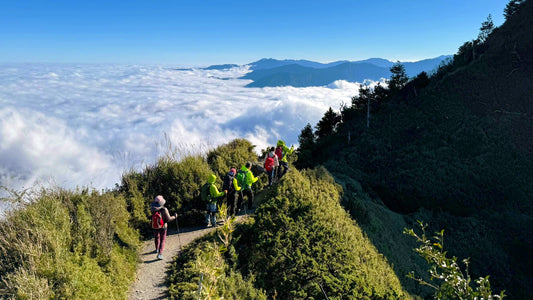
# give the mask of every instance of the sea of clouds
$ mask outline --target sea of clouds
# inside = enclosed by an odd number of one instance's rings
[[[46,64],[0,64],[0,186],[17,191],[39,185],[54,185],[69,189],[80,187],[102,189],[113,188],[125,171],[132,169],[140,170],[148,164],[152,164],[171,149],[181,149],[175,153],[198,153],[237,138],[247,138],[261,150],[282,138],[289,145],[297,145],[298,136],[307,122],[314,126],[330,106],[337,111],[342,103],[350,103],[352,97],[358,93],[359,84],[339,81],[324,87],[295,88],[291,87],[245,88],[249,80],[237,79],[249,71],[245,66],[228,70],[179,69],[166,66]]]

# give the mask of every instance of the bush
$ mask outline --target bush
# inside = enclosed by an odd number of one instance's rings
[[[492,295],[488,276],[478,278],[475,282],[475,288],[472,287],[472,281],[468,272],[469,260],[464,258],[463,262],[467,270],[463,271],[458,265],[456,257],[448,258],[447,254],[444,250],[444,229],[436,233],[433,240],[426,237],[425,229],[428,227],[420,221],[418,221],[422,231],[421,235],[416,234],[413,229],[405,229],[404,233],[414,237],[421,245],[414,250],[431,265],[429,272],[432,279],[439,283],[431,283],[415,277],[413,272],[408,275],[408,277],[417,281],[421,284],[432,288],[436,291],[434,295],[436,299],[503,299],[505,295],[503,290],[499,295]]]
[[[136,252],[140,237],[136,231],[128,227],[129,214],[126,209],[126,202],[124,198],[110,193],[101,194],[84,190],[80,192],[58,190],[44,190],[19,209],[9,212],[0,227],[0,275],[3,279],[0,283],[0,295],[17,299],[51,298],[66,299],[94,299],[125,298],[131,281],[134,276],[136,264]]]
[[[404,299],[408,297],[385,259],[376,250],[340,205],[341,189],[323,167],[313,170],[301,172],[295,171],[285,177],[283,181],[270,191],[265,202],[257,209],[255,221],[246,236],[252,239],[241,238],[237,248],[243,271],[257,274],[257,285],[266,290],[270,296],[282,299],[321,299],[326,295],[332,298],[356,298]]]

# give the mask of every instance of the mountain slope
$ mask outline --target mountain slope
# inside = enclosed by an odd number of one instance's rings
[[[401,231],[402,223],[388,217],[389,223],[382,225],[384,216],[390,215],[390,211],[401,214],[406,223],[411,224],[417,219],[429,222],[432,230],[446,229],[449,253],[460,258],[471,257],[471,271],[474,276],[490,275],[492,285],[497,290],[506,290],[510,299],[533,299],[533,243],[529,237],[533,234],[533,22],[533,1],[527,1],[522,4],[521,10],[493,32],[485,44],[480,46],[474,59],[467,63],[452,64],[447,71],[407,103],[394,100],[373,108],[370,121],[371,129],[366,128],[366,112],[360,112],[359,117],[342,124],[337,135],[328,140],[314,153],[314,157],[325,156],[324,164],[345,188],[346,194],[344,202],[380,251],[403,273],[411,268],[404,263],[406,250],[391,233]],[[463,52],[456,57],[468,54]]]
[[[248,87],[287,86],[301,87],[314,86],[325,86],[336,80],[344,80],[354,82],[361,82],[367,79],[376,81],[381,79],[390,77],[391,74],[389,68],[395,63],[381,59],[369,59],[364,61],[350,62],[346,62],[340,61],[328,64],[320,64],[307,61],[297,61],[291,60],[285,61],[281,61],[269,59],[250,64],[253,71],[243,76],[242,79],[250,79],[255,81],[247,85]],[[437,58],[405,63],[405,67],[407,75],[412,77],[423,71],[430,72],[449,56],[441,56]]]

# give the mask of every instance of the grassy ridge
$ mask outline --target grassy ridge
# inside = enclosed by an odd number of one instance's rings
[[[265,197],[265,201],[257,208],[255,218],[241,226],[235,232],[234,253],[230,251],[222,255],[218,252],[222,244],[214,237],[186,249],[174,263],[170,273],[171,296],[176,299],[193,299],[197,296],[198,284],[202,273],[213,298],[223,296],[229,299],[242,299],[229,295],[223,282],[247,282],[247,289],[240,289],[244,293],[255,293],[263,296],[263,289],[270,298],[281,299],[323,299],[325,294],[331,299],[408,299],[409,295],[405,293],[392,269],[340,205],[339,201],[342,190],[324,168],[314,171],[292,172],[287,175],[282,183],[269,190]],[[208,278],[222,278],[220,282],[213,284],[214,280]]]

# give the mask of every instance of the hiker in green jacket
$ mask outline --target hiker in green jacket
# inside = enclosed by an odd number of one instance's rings
[[[236,176],[238,184],[241,188],[241,191],[239,197],[238,204],[237,208],[240,209],[243,204],[244,200],[244,196],[247,196],[248,200],[248,209],[251,209],[252,207],[254,196],[251,186],[254,183],[258,180],[253,174],[250,170],[252,163],[248,162],[237,172],[237,176]]]
[[[225,195],[225,192],[219,192],[215,184],[216,179],[216,175],[212,174],[208,177],[208,183],[209,191],[204,192],[202,196],[207,204],[206,224],[208,227],[211,221],[211,226],[215,227],[217,226],[216,221],[217,204],[217,200]]]
[[[284,141],[280,140],[278,140],[277,145],[275,152],[275,153],[278,158],[280,166],[278,170],[278,180],[282,178],[288,170],[289,166],[287,158],[288,155],[292,154],[294,150],[294,146],[291,146],[291,149],[286,146]]]

